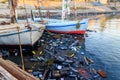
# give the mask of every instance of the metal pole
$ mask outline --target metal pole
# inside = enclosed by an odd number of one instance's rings
[[[20,36],[20,27],[17,27],[18,32],[18,36],[19,42],[20,52],[22,64],[22,69],[25,70],[24,65],[24,63],[22,51],[21,41]]]

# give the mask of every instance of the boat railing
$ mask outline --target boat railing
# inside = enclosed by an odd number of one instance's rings
[[[6,32],[4,31],[9,30],[16,29],[17,31],[20,30],[20,27],[16,26],[18,27],[14,27],[8,28],[9,27],[5,28],[0,28],[0,33]],[[2,31],[3,32],[1,32],[1,31]]]

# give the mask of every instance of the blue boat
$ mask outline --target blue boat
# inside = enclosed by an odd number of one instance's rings
[[[53,19],[44,19],[42,20],[47,20],[48,22],[46,25],[46,30],[52,32],[66,34],[80,34],[84,35],[88,26],[88,19],[84,19],[79,21],[74,21],[64,20],[66,19],[69,14],[70,16],[70,5],[69,5],[71,0],[61,0],[63,1],[62,4],[62,13],[61,20]]]
[[[62,20],[52,19],[48,19],[44,18],[43,20],[48,21],[46,25],[46,30],[52,32],[58,33],[69,34],[83,34],[84,35],[88,26],[88,20],[90,19],[84,19],[80,21],[74,21]],[[36,22],[40,21],[40,18],[35,18],[34,21]]]
[[[85,34],[88,24],[88,19],[84,19],[79,22],[77,21],[68,21],[58,20],[55,22],[54,20],[53,22],[51,21],[46,24],[46,30],[52,32],[58,33],[69,34]]]
[[[47,21],[46,28],[47,31],[58,33],[67,34],[80,34],[84,35],[88,26],[88,19],[84,19],[79,21],[74,21],[64,20],[68,17],[65,16],[68,16],[70,14],[70,10],[69,3],[70,5],[70,0],[63,0],[62,9],[62,13],[61,20],[55,19],[53,19],[43,18],[44,21]],[[34,18],[34,21],[37,22],[41,20],[40,18]]]

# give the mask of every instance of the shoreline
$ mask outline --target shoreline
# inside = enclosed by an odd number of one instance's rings
[[[120,9],[114,10],[110,9],[108,5],[98,6],[93,6],[93,3],[87,2],[89,3],[81,2],[82,3],[77,2],[77,7],[76,14],[77,12],[77,17],[80,17],[78,16],[83,17],[83,16],[85,17],[89,15],[90,16],[94,16],[103,14],[107,15],[105,14],[111,15],[115,13],[116,15],[116,13],[120,13]],[[60,1],[56,2],[58,1],[47,1],[45,5],[45,1],[44,0],[42,6],[41,4],[42,8],[41,6],[42,17],[45,17],[49,9],[49,12],[50,16],[54,17],[58,17],[58,16],[60,17],[62,13],[61,6],[62,3]],[[31,15],[31,9],[32,11],[34,16],[39,15],[39,10],[37,10],[36,11],[35,6],[37,4],[31,5],[30,1],[25,7],[27,8],[25,10],[24,5],[22,2],[23,1],[21,1],[16,10],[16,13],[18,17],[26,17],[26,13],[29,18]],[[8,7],[8,4],[6,3],[4,4],[0,3],[0,9],[1,13],[0,14],[0,18],[10,18],[10,11]],[[71,13],[70,18],[72,14],[72,17],[74,17],[75,13],[74,4],[72,1],[70,5],[71,5],[70,9],[71,7],[71,11],[70,11]],[[53,5],[50,4],[55,4]],[[26,12],[27,10],[27,14]]]

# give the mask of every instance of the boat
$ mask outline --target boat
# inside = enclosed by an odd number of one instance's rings
[[[80,34],[84,35],[86,31],[88,23],[88,19],[84,19],[79,22],[77,21],[64,21],[60,20],[59,22],[51,22],[47,24],[46,25],[46,30],[50,32],[60,33],[67,34]]]
[[[0,24],[1,22],[0,27],[0,46],[3,47],[8,46],[6,47],[11,46],[20,46],[18,45],[27,46],[32,46],[30,47],[34,46],[34,45],[39,39],[42,35],[44,31],[45,27],[46,26],[39,23],[36,22],[36,23],[32,21],[28,23],[28,21],[26,20],[18,20],[17,22],[15,15],[16,17],[15,12],[16,4],[15,4],[17,0],[10,0],[10,4],[11,16],[11,20],[9,19],[0,19]]]
[[[60,19],[42,18],[46,23],[47,20],[46,27],[46,31],[51,32],[59,33],[66,34],[80,34],[84,35],[86,31],[88,24],[88,20],[90,19],[84,19],[79,21],[75,21],[65,20],[67,17],[66,16],[70,14],[70,7],[69,9],[70,0],[63,0],[62,7],[62,12],[61,21]],[[42,19],[38,18],[34,18],[35,23],[36,22],[38,22]]]
[[[70,13],[70,9],[69,4],[70,4],[70,0],[63,0],[62,5],[62,19],[60,20],[53,19],[49,19],[47,24],[46,25],[46,30],[50,32],[60,33],[67,34],[80,34],[84,35],[86,31],[88,24],[88,19],[84,19],[79,21],[73,21],[65,20]]]

